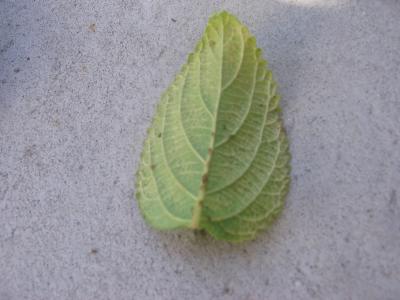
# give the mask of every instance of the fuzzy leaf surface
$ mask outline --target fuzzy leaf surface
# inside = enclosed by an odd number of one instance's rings
[[[236,242],[253,239],[259,231],[269,226],[283,208],[290,181],[290,156],[288,142],[280,117],[279,98],[274,80],[260,49],[256,45],[256,41],[245,26],[226,11],[211,17],[201,39],[172,84],[162,96],[144,144],[136,181],[136,195],[141,211],[149,224],[158,229],[172,229],[181,228],[204,229],[217,239]]]

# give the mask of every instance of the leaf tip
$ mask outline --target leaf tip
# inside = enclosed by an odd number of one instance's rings
[[[221,19],[225,21],[232,20],[236,22],[240,23],[240,22],[237,17],[232,14],[226,10],[222,10],[222,11],[214,13],[211,17],[210,20],[219,19]]]

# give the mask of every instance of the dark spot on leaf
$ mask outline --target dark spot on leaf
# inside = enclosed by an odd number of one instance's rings
[[[30,57],[25,58],[27,59],[28,62],[30,59]]]
[[[158,137],[161,138],[162,134],[160,133],[159,132]]]
[[[175,23],[176,21],[176,19],[172,18],[171,17],[171,21]]]
[[[207,184],[208,179],[208,175],[206,174],[205,173],[202,177],[202,182],[204,185]]]
[[[153,171],[156,167],[156,165],[152,164],[151,167],[151,168]]]
[[[211,155],[213,151],[213,149],[211,148],[208,149],[208,154]]]
[[[216,42],[212,40],[209,42],[209,43],[211,47],[214,47],[216,44]]]

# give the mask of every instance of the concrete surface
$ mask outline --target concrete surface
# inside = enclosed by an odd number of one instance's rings
[[[400,0],[346,1],[303,0],[149,1],[56,1],[0,0],[0,299],[289,299],[400,299]],[[221,9],[232,11],[250,27],[264,50],[279,83],[283,101],[284,120],[291,140],[293,183],[284,213],[274,227],[253,242],[241,245],[222,243],[188,231],[161,233],[148,229],[138,211],[134,197],[134,176],[143,140],[160,93],[166,88],[200,35],[210,14]]]

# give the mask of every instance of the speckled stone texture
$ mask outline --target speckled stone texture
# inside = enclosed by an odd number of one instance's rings
[[[0,300],[41,299],[389,299],[400,300],[400,2],[395,0],[334,1],[314,0],[139,1],[18,1],[0,0]],[[188,231],[160,233],[148,228],[138,210],[134,197],[134,176],[146,131],[161,93],[169,84],[200,36],[210,14],[223,9],[236,14],[250,29],[257,38],[280,86],[284,120],[291,143],[292,163],[292,186],[283,215],[268,232],[263,233],[253,242],[237,245],[214,241],[210,237]]]

